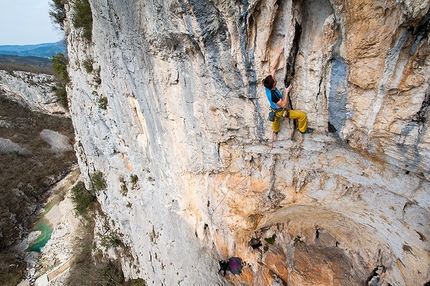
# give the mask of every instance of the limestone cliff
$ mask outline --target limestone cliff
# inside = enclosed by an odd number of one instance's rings
[[[124,270],[129,277],[141,277],[152,285],[421,285],[430,280],[429,268],[430,210],[430,133],[428,127],[430,92],[429,1],[403,0],[396,1],[380,0],[247,1],[217,0],[113,1],[90,0],[93,20],[92,42],[82,39],[83,30],[66,25],[71,85],[69,92],[70,110],[76,132],[76,150],[89,186],[91,174],[102,172],[108,187],[97,196],[110,222],[110,228],[122,234],[122,241],[131,252],[122,258]],[[280,46],[286,49],[277,74],[279,87],[292,82],[292,107],[305,111],[315,132],[306,136],[294,131],[294,123],[285,119],[278,138],[272,147],[270,122],[266,121],[269,108],[261,81],[267,75]],[[218,261],[233,256],[241,257],[245,262],[242,275],[217,275]],[[73,6],[67,14],[73,20]]]
[[[61,115],[68,116],[67,111],[62,107],[58,101],[58,99],[53,91],[55,84],[53,75],[38,73],[20,71],[8,72],[4,70],[0,70],[0,93],[6,97],[33,111],[39,112],[51,115]]]

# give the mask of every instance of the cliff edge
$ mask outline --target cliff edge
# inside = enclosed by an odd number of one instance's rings
[[[85,39],[83,30],[66,23],[70,79],[69,104],[76,135],[76,151],[87,186],[93,173],[103,174],[107,187],[98,193],[98,199],[110,222],[109,228],[118,232],[129,253],[121,258],[126,276],[143,278],[151,285],[419,285],[429,282],[430,199],[430,133],[428,127],[430,92],[429,1],[342,0],[288,1],[110,1],[90,0],[93,21],[91,40]],[[292,83],[291,101],[293,108],[305,111],[314,133],[304,135],[294,131],[294,123],[284,119],[277,141],[272,144],[271,125],[266,119],[269,109],[262,81],[267,74],[280,47],[286,48],[277,73],[278,87]],[[218,261],[232,256],[241,257],[244,263],[241,275],[218,275]],[[76,14],[71,4],[67,17],[73,19]]]

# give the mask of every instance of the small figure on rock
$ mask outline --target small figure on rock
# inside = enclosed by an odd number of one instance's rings
[[[271,112],[268,120],[272,121],[272,127],[274,135],[276,136],[280,130],[280,119],[284,117],[297,120],[298,122],[298,128],[301,133],[310,133],[314,130],[307,127],[307,117],[305,113],[298,110],[288,109],[289,93],[292,88],[291,83],[285,90],[283,97],[281,93],[276,87],[277,81],[275,77],[275,73],[279,64],[281,54],[284,52],[284,48],[281,48],[277,55],[275,60],[271,68],[270,74],[263,80],[263,84],[265,87],[266,95],[270,104]]]
[[[219,260],[220,270],[217,272],[219,273],[223,271],[223,275],[224,277],[228,268],[228,261],[221,260],[220,262]]]
[[[225,276],[227,270],[233,274],[241,274],[242,266],[242,259],[238,257],[232,257],[227,261],[223,261],[225,260],[219,261],[220,266],[220,270],[218,272],[219,274],[222,270],[223,272],[223,276]]]

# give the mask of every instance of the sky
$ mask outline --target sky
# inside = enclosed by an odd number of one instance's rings
[[[0,13],[0,45],[25,45],[32,44],[51,43],[59,41],[63,39],[64,35],[58,26],[53,24],[49,15],[50,6],[51,0],[0,0],[1,4]]]

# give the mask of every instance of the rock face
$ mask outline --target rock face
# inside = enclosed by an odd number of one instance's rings
[[[82,30],[68,27],[69,72],[72,82],[69,92],[70,110],[75,129],[80,167],[89,186],[91,173],[102,172],[108,187],[99,193],[98,198],[114,229],[123,234],[122,239],[130,253],[123,256],[125,275],[144,278],[150,285],[421,285],[429,281],[430,198],[430,133],[428,129],[430,90],[429,1],[341,0],[287,1],[132,1],[90,0],[93,19],[92,43],[82,39]],[[277,143],[271,143],[271,124],[266,120],[269,107],[261,80],[267,75],[280,47],[286,48],[277,73],[278,87],[292,82],[291,100],[293,108],[305,111],[314,133],[306,136],[294,131],[294,123],[284,119]],[[245,263],[241,275],[218,276],[218,261],[232,256],[241,257]],[[89,61],[93,66],[92,73],[84,68]]]
[[[41,74],[19,71],[15,71],[11,73],[0,69],[0,94],[4,94],[9,99],[19,103],[21,105],[33,111],[40,112],[51,115],[60,114],[68,117],[67,111],[59,104],[58,100],[53,91],[55,84],[53,75]]]

